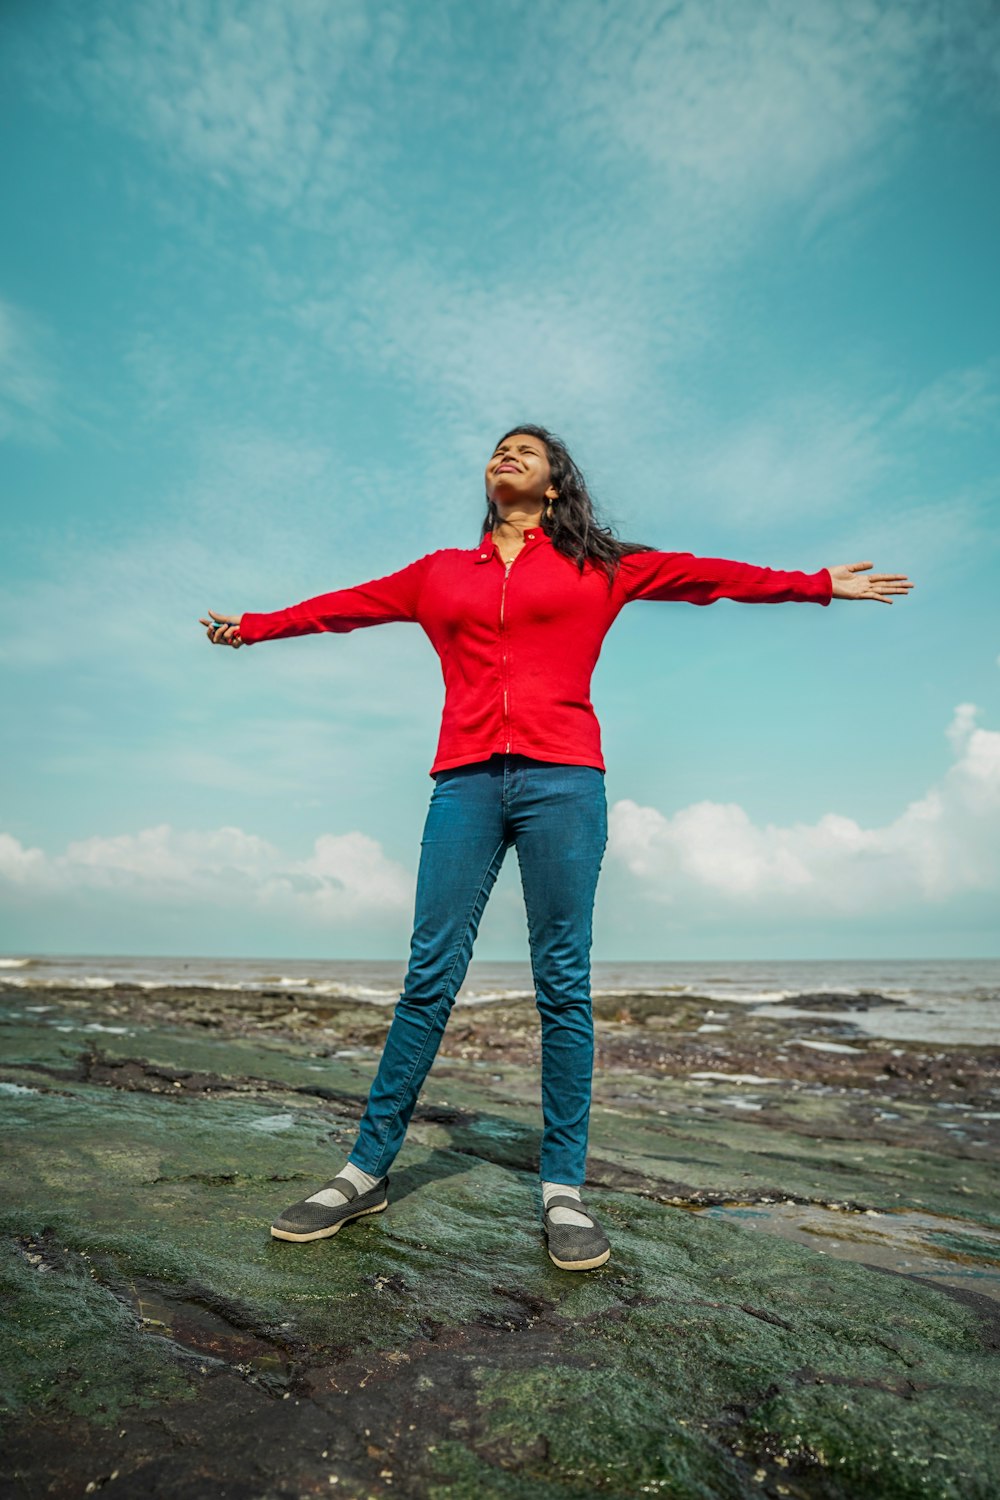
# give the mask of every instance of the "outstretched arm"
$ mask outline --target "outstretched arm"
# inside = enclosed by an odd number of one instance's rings
[[[722,558],[699,557],[687,552],[650,551],[626,554],[620,561],[619,578],[627,601],[643,599],[668,601],[675,600],[706,606],[723,597],[748,603],[813,602],[828,606],[833,593],[832,575],[825,567],[814,573],[778,570]]]
[[[210,610],[211,621],[202,618],[199,623],[208,627],[208,639],[214,643],[234,646],[254,644],[261,641],[322,632],[344,633],[360,627],[399,621],[414,621],[427,566],[434,554],[429,554],[395,573],[372,581],[307,599],[297,604],[268,613],[246,612],[239,616],[218,614]]]
[[[676,600],[705,606],[723,598],[749,603],[812,602],[827,606],[833,598],[881,600],[890,604],[889,594],[906,594],[914,585],[902,574],[883,574],[860,577],[861,572],[872,567],[871,561],[820,569],[813,573],[779,570],[726,559],[698,557],[691,553],[650,551],[625,555],[621,561],[619,575],[626,600]]]
[[[863,571],[872,568],[870,560],[847,565],[840,565],[829,569],[833,586],[833,597],[847,599],[866,599],[885,602],[891,605],[892,599],[886,596],[892,594],[901,594],[905,596],[914,585],[905,575],[893,574],[872,574],[868,577],[860,576]]]

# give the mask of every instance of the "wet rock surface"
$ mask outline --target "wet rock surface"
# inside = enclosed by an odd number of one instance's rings
[[[610,1234],[612,1259],[593,1273],[560,1272],[545,1255],[536,1172],[540,1116],[538,1017],[529,1001],[456,1007],[390,1181],[388,1212],[349,1223],[333,1238],[300,1245],[272,1240],[270,1219],[331,1176],[350,1149],[391,1010],[345,999],[264,991],[145,991],[122,985],[106,993],[47,989],[41,1008],[4,993],[0,1082],[5,1164],[0,1230],[4,1495],[116,1495],[534,1497],[934,1496],[991,1500],[1000,1492],[997,1434],[1000,1333],[1000,1221],[995,1192],[1000,1050],[880,1042],[857,1029],[841,996],[817,995],[791,1017],[643,994],[596,1002],[597,1051],[586,1199]]]

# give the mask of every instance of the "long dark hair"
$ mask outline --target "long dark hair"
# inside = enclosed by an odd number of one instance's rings
[[[499,439],[497,444],[516,434],[529,435],[540,441],[545,449],[558,496],[551,503],[552,515],[548,516],[548,504],[542,516],[541,526],[555,548],[575,562],[582,574],[587,561],[603,569],[610,585],[613,581],[620,559],[627,554],[656,550],[649,545],[619,540],[611,527],[599,522],[585,479],[563,442],[549,430],[535,424],[522,424],[512,428]],[[480,538],[498,522],[497,510],[487,494],[487,512],[480,531]]]

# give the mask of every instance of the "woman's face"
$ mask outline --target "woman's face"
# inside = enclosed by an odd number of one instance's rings
[[[485,476],[486,494],[500,513],[513,509],[541,510],[547,500],[556,497],[557,492],[551,481],[551,471],[545,447],[541,440],[530,435],[516,433],[501,440],[486,466]]]

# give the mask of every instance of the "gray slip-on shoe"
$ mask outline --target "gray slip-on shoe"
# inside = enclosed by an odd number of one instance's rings
[[[388,1204],[387,1191],[389,1178],[385,1177],[369,1191],[360,1195],[355,1185],[348,1177],[338,1176],[323,1184],[316,1192],[334,1188],[345,1195],[347,1201],[339,1205],[331,1206],[302,1199],[285,1209],[271,1225],[271,1237],[296,1242],[310,1241],[335,1234],[346,1220],[387,1209]]]
[[[550,1198],[543,1215],[543,1224],[549,1257],[557,1267],[568,1270],[581,1271],[595,1268],[603,1264],[609,1259],[611,1251],[609,1242],[598,1220],[582,1202],[566,1194],[560,1194]],[[557,1207],[565,1207],[584,1214],[592,1221],[589,1226],[553,1222],[550,1210]]]

